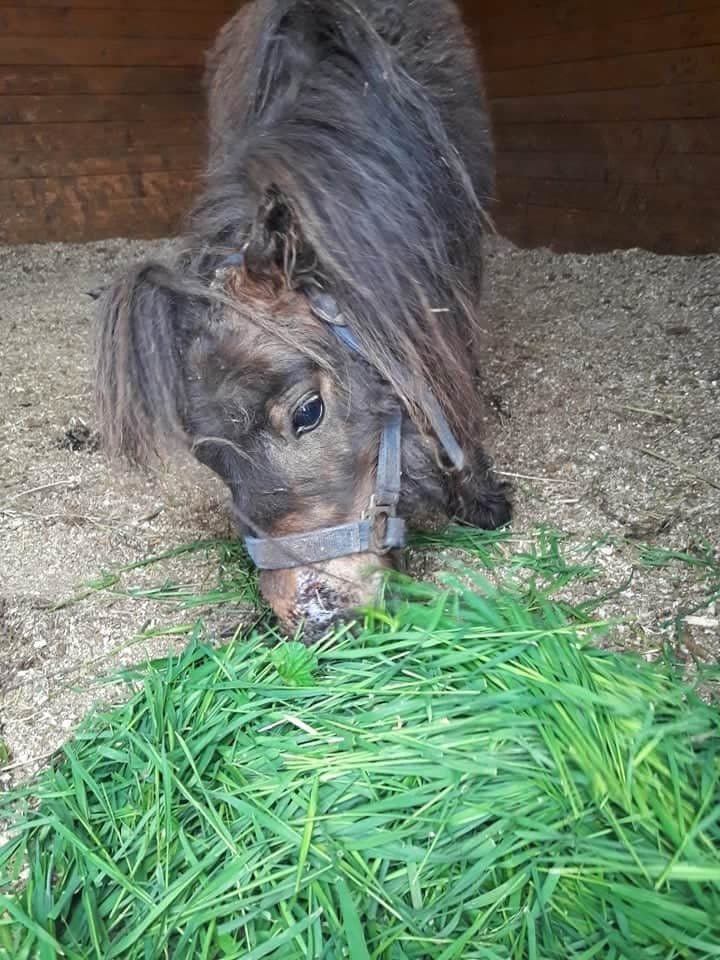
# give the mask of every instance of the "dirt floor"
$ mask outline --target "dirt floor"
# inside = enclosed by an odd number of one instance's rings
[[[628,620],[615,635],[616,642],[654,656],[669,642],[680,658],[720,662],[720,604],[708,603],[706,569],[683,563],[648,568],[640,562],[642,544],[695,553],[720,544],[720,257],[662,258],[636,251],[599,256],[558,256],[545,251],[522,252],[500,241],[489,252],[487,307],[488,354],[482,393],[487,405],[487,447],[518,486],[517,532],[542,523],[565,531],[579,552],[592,542],[601,573],[593,589],[617,592],[599,612]],[[106,281],[123,264],[150,253],[163,256],[169,244],[119,241],[80,246],[52,245],[0,249],[0,742],[9,748],[10,760],[0,772],[0,785],[30,774],[66,737],[92,702],[113,692],[96,681],[116,665],[166,653],[170,640],[131,642],[148,624],[171,624],[180,614],[165,604],[94,592],[77,604],[62,604],[105,570],[191,540],[229,534],[226,492],[214,478],[189,462],[152,475],[111,472],[94,442],[88,349],[93,303],[84,292]],[[215,575],[211,561],[194,560],[191,571],[199,587]],[[244,611],[225,610],[211,626],[221,634],[238,621]],[[173,564],[163,566],[163,576],[173,577]],[[143,584],[142,569],[132,582]]]

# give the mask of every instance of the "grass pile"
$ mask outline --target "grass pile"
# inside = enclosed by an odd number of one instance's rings
[[[720,717],[664,666],[605,652],[592,645],[601,624],[572,622],[563,607],[536,590],[530,600],[509,587],[492,588],[469,573],[440,587],[405,585],[405,598],[394,613],[371,613],[357,630],[341,630],[315,650],[294,642],[275,646],[260,625],[218,650],[204,642],[199,625],[182,655],[148,665],[135,674],[136,693],[123,707],[88,719],[52,770],[7,801],[14,812],[24,799],[24,811],[0,857],[0,867],[12,889],[0,900],[0,955],[17,960],[54,957],[150,960],[160,958],[420,960],[707,958],[720,956]]]

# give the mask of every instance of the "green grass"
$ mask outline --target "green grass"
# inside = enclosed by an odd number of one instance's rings
[[[262,606],[256,574],[249,564],[246,552],[241,542],[214,539],[194,541],[129,564],[119,566],[82,585],[78,593],[61,601],[54,609],[59,610],[75,604],[98,592],[106,592],[115,595],[176,602],[186,609],[194,609],[224,603],[235,602]],[[200,593],[195,588],[165,579],[154,587],[143,588],[126,585],[127,575],[137,571],[163,565],[167,561],[183,558],[191,559],[198,555],[215,558],[217,565],[217,583],[211,590]]]
[[[215,650],[196,623],[184,653],[131,671],[136,692],[124,706],[89,718],[42,779],[7,796],[4,808],[19,820],[0,856],[0,868],[13,891],[0,900],[0,956],[14,959],[59,957],[140,960],[199,958],[399,960],[553,960],[557,958],[708,958],[720,956],[720,718],[668,667],[601,651],[594,646],[607,627],[555,600],[554,591],[592,569],[565,560],[559,538],[549,533],[516,561],[510,576],[495,588],[465,568],[436,587],[397,580],[398,606],[369,614],[354,630],[343,628],[311,651],[296,643],[275,644],[277,637],[263,622]],[[482,550],[487,571],[506,567],[514,549],[507,534],[484,538],[463,530],[465,556]]]
[[[674,627],[676,636],[680,631],[685,617],[706,610],[713,604],[720,600],[720,554],[709,543],[704,543],[692,552],[672,550],[651,546],[640,547],[639,561],[642,566],[648,568],[664,568],[674,565],[681,565],[692,568],[696,571],[698,581],[702,586],[702,598],[690,606],[683,606],[673,619],[662,622],[662,628]]]
[[[190,613],[190,618],[184,623],[146,628],[133,641],[156,636],[191,634],[198,614],[214,606],[235,604],[255,611],[252,619],[255,624],[266,621],[269,611],[259,591],[257,575],[240,541],[198,540],[110,570],[82,585],[78,592],[57,604],[55,610],[64,609],[99,593],[114,597],[155,601]],[[600,543],[587,547],[581,564],[569,562],[563,552],[567,536],[557,531],[540,528],[521,538],[505,530],[488,531],[457,524],[433,533],[415,533],[410,538],[409,553],[446,550],[446,566],[453,567],[460,563],[493,573],[512,584],[516,592],[522,584],[523,604],[532,608],[538,597],[552,597],[573,581],[593,579],[595,568],[587,561]],[[165,575],[150,585],[136,586],[131,582],[133,573],[157,568],[160,572],[166,562],[184,558],[190,564],[197,555],[217,562],[217,581],[208,589],[200,592],[194,583],[175,580]],[[584,620],[605,597],[599,596],[573,606],[566,604],[563,609],[571,618]],[[526,545],[524,550],[517,549],[519,543]]]
[[[118,595],[183,602],[185,607],[197,607],[210,603],[240,600],[256,605],[260,604],[256,573],[241,542],[214,539],[195,541],[125,565],[118,566],[83,584],[78,593],[58,603],[54,609],[58,610],[79,602],[94,593],[103,591]],[[502,568],[515,571],[524,571],[547,580],[554,589],[574,579],[592,577],[595,568],[587,563],[577,564],[569,563],[563,552],[563,544],[569,538],[558,531],[541,527],[521,537],[506,530],[487,531],[472,527],[456,524],[436,532],[410,534],[409,552],[446,550],[460,555],[474,567],[492,571]],[[190,559],[197,555],[217,558],[218,576],[216,588],[205,593],[197,593],[191,586],[164,579],[153,587],[140,588],[127,584],[128,575],[136,571],[162,566],[165,562],[182,558]],[[599,541],[584,550],[586,559],[605,541]],[[524,552],[514,549],[519,542],[530,544]]]

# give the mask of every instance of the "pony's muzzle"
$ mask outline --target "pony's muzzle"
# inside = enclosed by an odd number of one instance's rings
[[[293,634],[302,626],[302,639],[306,642],[316,642],[336,623],[352,619],[365,608],[378,600],[382,581],[382,569],[391,566],[390,557],[364,553],[349,557],[344,557],[321,563],[280,570],[263,570],[260,574],[260,586],[264,596],[288,633]]]

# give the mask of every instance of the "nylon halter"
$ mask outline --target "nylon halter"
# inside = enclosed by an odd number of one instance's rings
[[[374,490],[366,509],[358,520],[301,533],[275,537],[243,537],[246,547],[251,558],[258,569],[271,570],[287,569],[368,552],[381,556],[406,545],[406,521],[397,515],[402,476],[402,411],[397,408],[386,416],[381,432]],[[371,361],[354,336],[336,302],[329,294],[315,287],[304,289],[312,313],[326,323],[338,341],[371,365]],[[464,454],[434,396],[426,389],[423,397],[433,431],[455,469],[460,470],[464,465]],[[225,269],[244,265],[244,255],[240,252],[224,259],[214,274],[218,281]]]

